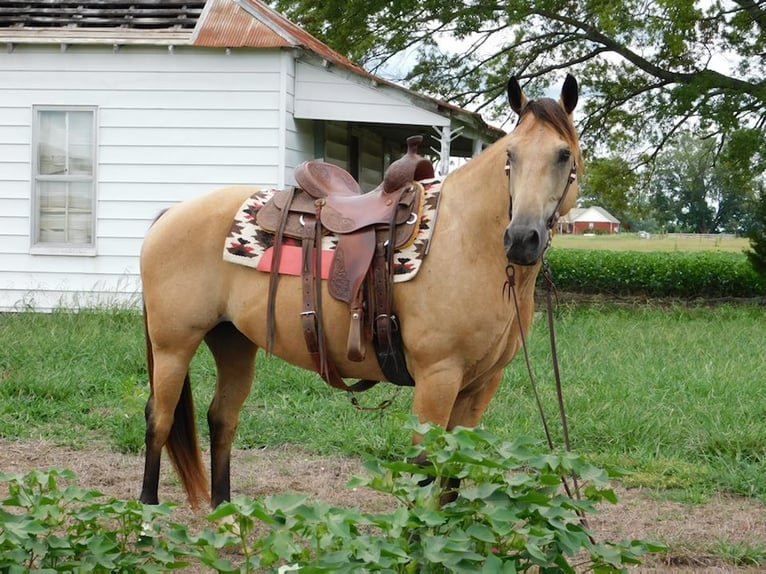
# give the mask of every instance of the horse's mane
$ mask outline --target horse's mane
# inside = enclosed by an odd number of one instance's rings
[[[520,122],[526,114],[531,113],[538,119],[552,126],[557,132],[561,136],[576,145],[578,140],[574,127],[567,114],[558,102],[550,98],[542,98],[540,99],[529,100],[521,110],[518,121]]]

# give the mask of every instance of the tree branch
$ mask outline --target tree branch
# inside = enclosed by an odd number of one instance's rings
[[[763,2],[759,2],[755,0],[731,0],[736,4],[742,8],[750,17],[753,21],[760,29],[762,34],[766,34],[766,11],[760,6],[763,6]]]
[[[546,18],[583,31],[588,39],[599,44],[621,56],[639,69],[652,76],[668,81],[669,83],[688,84],[699,81],[708,86],[717,86],[731,90],[749,93],[766,102],[766,80],[756,83],[752,83],[722,74],[714,70],[706,69],[691,73],[685,72],[674,72],[655,65],[626,46],[615,41],[590,25],[575,19],[553,12],[533,9],[534,13]],[[744,2],[750,0],[738,0]]]

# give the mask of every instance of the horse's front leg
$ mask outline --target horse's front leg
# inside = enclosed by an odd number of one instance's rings
[[[450,430],[458,426],[473,427],[479,423],[481,418],[498,387],[502,379],[503,369],[475,381],[462,388],[462,377],[456,387],[450,385],[427,389],[422,389],[424,396],[419,400],[414,402],[413,409],[419,418],[420,422],[430,422],[444,427]],[[440,504],[446,504],[455,500],[460,484],[460,479],[447,477],[443,481],[442,486],[443,492],[440,498]],[[422,414],[417,409],[418,405],[426,405],[432,408]],[[426,458],[424,454],[416,462],[420,464],[426,464]],[[418,388],[416,384],[415,398],[418,399]],[[418,442],[421,437],[415,436],[414,442]]]
[[[482,417],[501,382],[503,374],[503,368],[476,381],[462,390],[458,395],[454,404],[447,428],[452,429],[458,426],[472,428],[479,424]]]
[[[214,357],[217,369],[217,379],[215,392],[207,416],[210,431],[211,453],[211,499],[213,508],[231,498],[230,468],[231,448],[238,424],[240,411],[250,391],[254,375],[256,346],[229,322],[218,325],[206,335],[205,340]]]
[[[463,384],[463,371],[455,366],[441,364],[433,366],[424,372],[413,370],[414,378],[416,382],[413,398],[412,411],[420,423],[430,423],[447,429],[450,421],[454,406]],[[412,439],[415,444],[420,443],[421,437],[416,434]]]
[[[415,386],[412,411],[421,423],[430,423],[444,428],[448,428],[454,406],[462,385],[464,373],[459,368],[442,365],[436,365],[424,372],[414,371]],[[439,501],[443,504],[455,499],[449,494],[460,485],[449,479],[442,485],[446,492]],[[422,453],[411,462],[424,466],[429,464],[426,453]],[[422,440],[422,435],[414,434],[412,443],[417,444]],[[434,479],[430,478],[420,483],[421,487],[431,483]]]

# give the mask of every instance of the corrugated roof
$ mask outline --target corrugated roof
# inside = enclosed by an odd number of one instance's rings
[[[399,85],[376,76],[334,50],[266,5],[263,0],[2,0],[0,7],[0,42],[43,44],[57,43],[70,44],[127,44],[191,46],[229,48],[302,48],[337,66],[369,79],[372,83],[391,87],[407,94],[420,105],[427,102],[428,107],[452,110],[464,118],[471,118],[479,129],[488,128],[479,115],[438,99],[413,92]]]
[[[258,48],[303,47],[332,62],[367,75],[365,70],[344,56],[329,47],[275,11],[259,0],[210,0],[197,25],[191,44],[198,46],[219,47],[254,47]]]
[[[236,4],[234,0],[209,0],[204,12],[198,23],[191,41],[192,45],[208,47],[256,47],[261,48],[288,47],[292,45],[288,40],[256,19],[243,7]]]

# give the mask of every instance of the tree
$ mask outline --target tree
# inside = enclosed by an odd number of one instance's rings
[[[753,213],[759,192],[763,162],[759,144],[762,140],[761,134],[753,130],[740,130],[732,135],[723,149],[719,153],[717,143],[711,139],[701,140],[686,131],[667,145],[657,159],[649,188],[654,216],[666,229],[688,232],[707,233],[724,231],[734,233],[746,233],[754,224]]]
[[[496,117],[507,117],[504,95],[507,78],[512,74],[529,83],[525,90],[541,93],[554,73],[565,70],[576,74],[588,97],[579,128],[586,145],[594,149],[601,145],[640,162],[651,161],[671,136],[691,122],[721,144],[742,127],[764,130],[766,122],[766,8],[761,0],[542,0],[530,1],[506,0],[274,0],[278,8],[315,35],[376,73],[396,55],[414,50],[416,62],[400,79],[414,89],[472,109],[487,110]],[[446,37],[462,42],[458,50],[447,50],[443,41]]]
[[[754,216],[755,221],[747,235],[750,241],[750,249],[746,250],[746,254],[754,269],[763,276],[766,277],[766,191],[762,189],[759,200],[757,201]]]
[[[578,200],[578,204],[583,206],[598,205],[605,208],[623,223],[635,221],[646,215],[645,211],[646,201],[641,195],[640,177],[623,158],[617,157],[596,158],[587,160],[588,168],[581,186]]]

